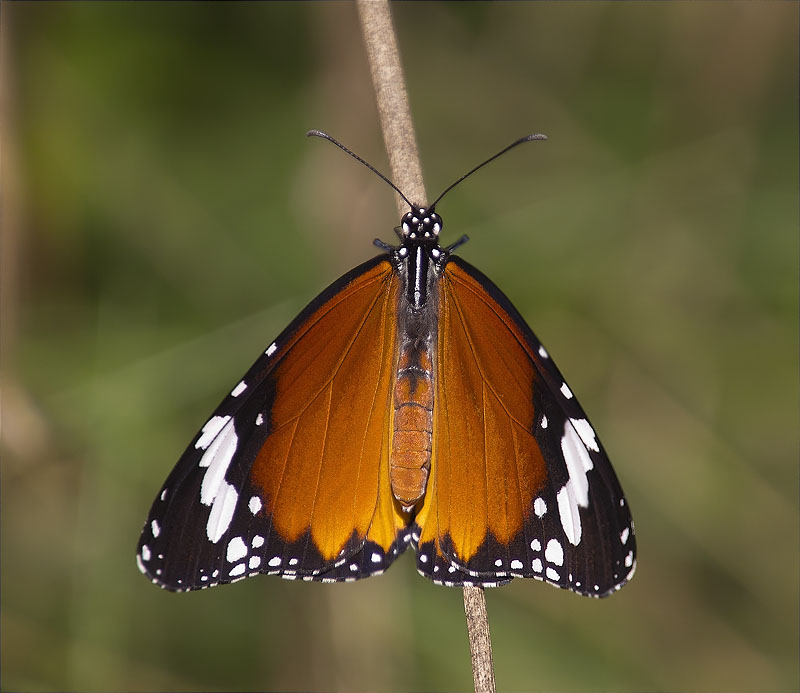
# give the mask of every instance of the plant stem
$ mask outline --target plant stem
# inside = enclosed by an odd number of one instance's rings
[[[409,199],[418,204],[427,204],[420,161],[400,57],[390,11],[388,0],[357,0],[356,3],[369,62],[384,139],[389,157],[393,181]],[[463,589],[475,693],[495,693],[495,685],[490,636],[484,591],[482,587],[467,586]],[[396,194],[397,205],[400,216],[407,210],[407,204]]]

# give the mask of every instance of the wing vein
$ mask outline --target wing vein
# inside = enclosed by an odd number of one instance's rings
[[[514,416],[510,412],[503,402],[502,398],[489,381],[477,355],[473,335],[468,329],[467,322],[464,318],[463,308],[459,303],[457,296],[455,292],[451,292],[455,306],[466,335],[468,344],[477,368],[483,381],[498,401],[510,420],[516,423],[525,430],[525,425]]]

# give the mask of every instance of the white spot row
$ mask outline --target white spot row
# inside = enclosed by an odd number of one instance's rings
[[[244,563],[238,563],[247,556],[248,550],[245,542],[242,536],[238,536],[231,539],[228,543],[226,550],[226,558],[228,562],[237,564],[228,572],[231,577],[243,575],[244,571]],[[262,557],[257,555],[251,555],[248,560],[247,565],[250,570],[255,572],[261,565]],[[259,549],[264,545],[265,541],[264,537],[260,535],[254,535],[250,542],[252,549]],[[271,568],[277,568],[283,563],[283,557],[276,555],[267,560],[267,565]],[[299,562],[298,558],[293,557],[288,560],[288,566],[297,566]],[[295,579],[294,571],[273,571],[275,572],[281,572],[283,577],[287,577],[286,573],[293,573],[289,579]]]
[[[242,379],[231,392],[231,396],[237,397],[247,389],[247,385]]]

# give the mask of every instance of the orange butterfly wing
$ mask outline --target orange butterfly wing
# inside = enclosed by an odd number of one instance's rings
[[[619,484],[588,420],[545,350],[505,296],[486,277],[458,257],[448,260],[439,287],[439,310],[436,399],[430,487],[417,521],[421,531],[418,567],[422,573],[447,584],[500,584],[513,577],[535,577],[584,594],[600,596],[620,587],[632,575],[634,551],[632,523]]]
[[[261,572],[308,579],[345,580],[381,572],[406,545],[401,536],[405,522],[395,511],[388,480],[388,455],[391,433],[391,383],[393,376],[398,280],[391,264],[382,256],[359,266],[328,288],[302,312],[256,363],[223,402],[181,458],[153,506],[138,551],[139,568],[163,587],[182,590],[204,587]],[[192,526],[199,521],[206,524],[202,529]]]

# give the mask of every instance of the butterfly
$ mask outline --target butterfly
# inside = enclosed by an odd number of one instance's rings
[[[550,356],[513,305],[492,281],[453,252],[467,237],[443,248],[438,242],[443,223],[435,205],[456,184],[510,148],[545,136],[529,134],[465,174],[427,207],[411,203],[393,183],[328,134],[309,131],[334,143],[389,183],[410,206],[397,229],[399,246],[374,241],[383,252],[351,270],[318,295],[266,349],[210,416],[180,458],[153,502],[137,548],[137,567],[156,584],[173,591],[201,589],[263,573],[309,581],[352,581],[381,573],[410,546],[415,549],[417,571],[441,585],[498,586],[516,577],[533,578],[588,596],[603,597],[621,588],[634,574],[636,554],[633,521],[617,477],[589,420]]]

